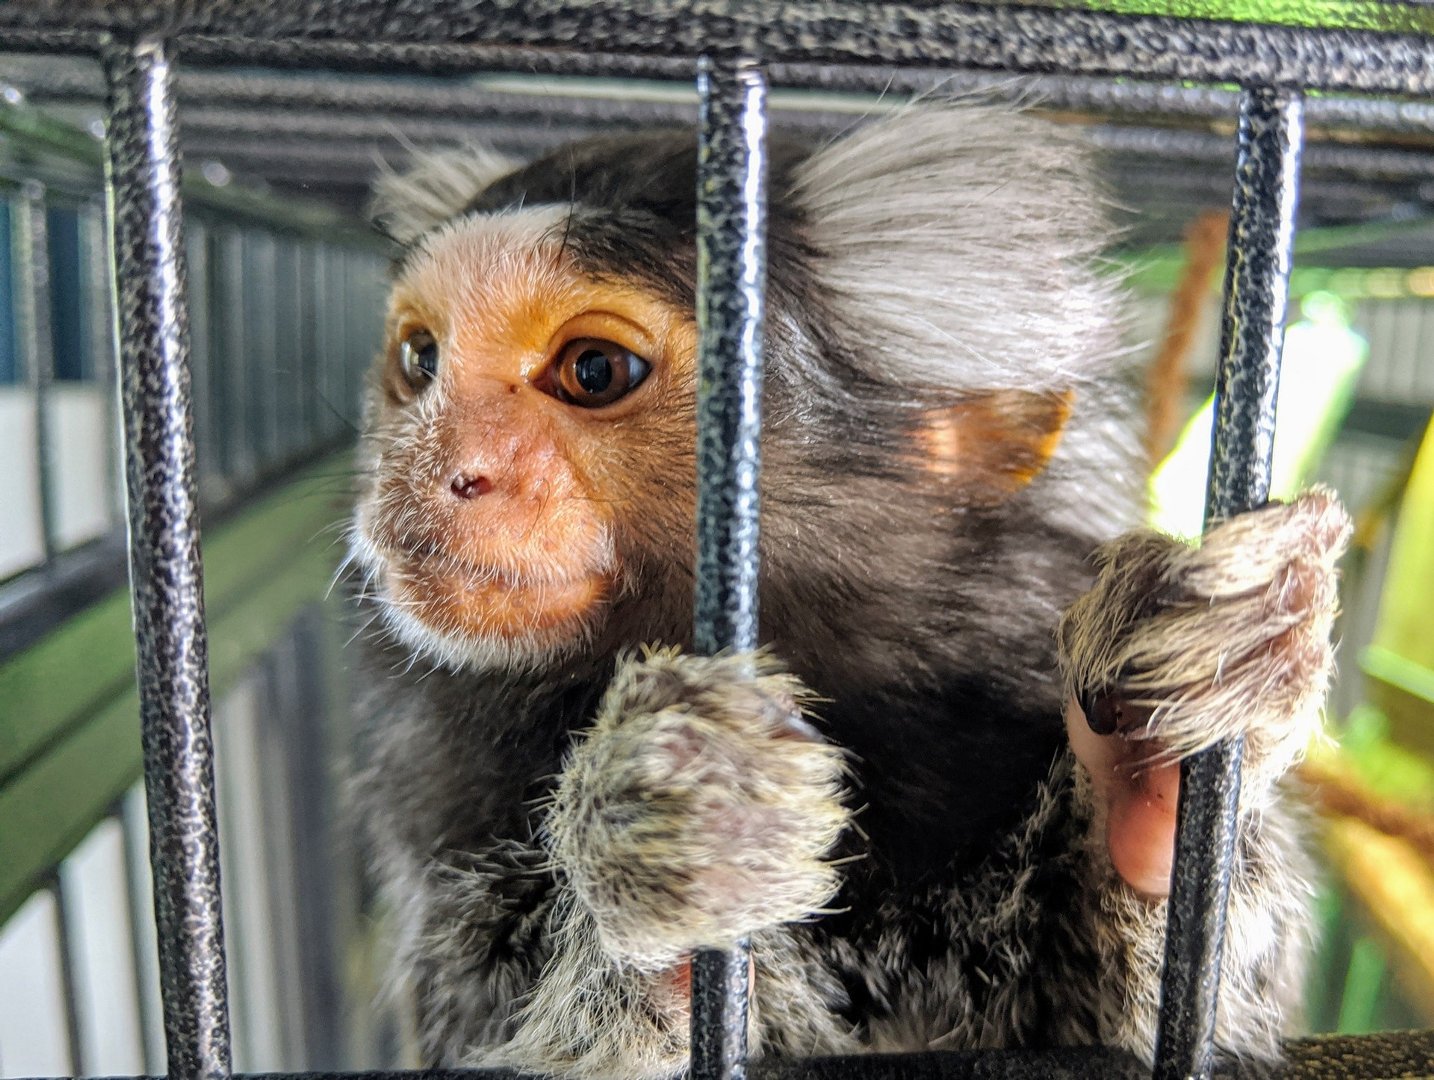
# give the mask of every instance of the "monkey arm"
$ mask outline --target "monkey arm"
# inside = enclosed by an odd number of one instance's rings
[[[512,1036],[518,1004],[551,958],[550,927],[559,893],[546,867],[547,855],[538,846],[510,841],[497,841],[477,851],[450,851],[421,865],[388,861],[386,889],[400,929],[399,950],[410,985],[424,1062],[457,1062],[474,1047],[502,1042]]]
[[[602,950],[613,958],[648,968],[666,968],[697,946],[723,947],[760,930],[817,913],[837,892],[838,875],[826,856],[847,824],[849,813],[842,803],[842,756],[801,717],[807,690],[765,654],[706,658],[652,650],[621,662],[590,730],[578,741],[559,778],[547,825],[554,859],[583,910],[591,916]]]
[[[1308,899],[1313,867],[1300,839],[1304,830],[1299,808],[1274,799],[1263,813],[1242,812],[1239,839],[1232,867],[1215,1034],[1216,1048],[1235,1057],[1271,1060],[1279,1056],[1279,1040],[1297,1023],[1308,945]],[[1085,839],[1078,917],[1073,921],[1096,956],[1094,963],[1073,969],[1094,981],[1079,989],[1095,1007],[1094,1027],[1084,1038],[1129,1050],[1148,1063],[1153,1057],[1164,957],[1166,906],[1164,897],[1145,894],[1132,887],[1116,869],[1109,855],[1107,812],[1093,792],[1090,773],[1080,769],[1073,794],[1093,823]]]
[[[686,987],[671,969],[661,972],[619,962],[603,950],[593,920],[561,877],[553,877],[550,854],[537,844],[501,841],[477,851],[449,852],[389,885],[405,931],[402,939],[424,1061],[451,1065],[506,1066],[577,1078],[647,1080],[675,1075],[687,1055],[688,1035]]]
[[[1097,943],[1110,976],[1124,983],[1124,1007],[1105,1016],[1103,1037],[1149,1056],[1152,1048],[1181,758],[1238,733],[1246,738],[1239,809],[1241,834],[1233,871],[1217,1039],[1228,1050],[1272,1056],[1286,1008],[1295,1004],[1303,950],[1306,869],[1293,811],[1280,796],[1280,781],[1318,729],[1320,709],[1332,664],[1330,633],[1337,602],[1334,565],[1349,535],[1348,519],[1328,491],[1315,490],[1286,505],[1272,505],[1215,526],[1198,549],[1148,531],[1120,536],[1097,553],[1097,584],[1069,610],[1059,632],[1068,695],[1067,726],[1073,751],[1084,767],[1076,796],[1090,807],[1090,855]]]
[[[547,817],[548,848],[559,889],[550,919],[550,955],[522,1005],[505,1042],[475,1059],[581,1077],[671,1076],[685,1061],[688,1047],[688,953],[700,946],[724,946],[818,912],[837,889],[837,874],[825,857],[848,820],[840,799],[841,757],[800,718],[805,689],[765,656],[703,658],[658,651],[620,662],[592,727],[580,736],[558,779]],[[778,931],[753,944],[767,1000],[790,1026],[838,1046],[839,1031],[823,1013],[793,1025],[783,1002],[806,999],[790,939]]]

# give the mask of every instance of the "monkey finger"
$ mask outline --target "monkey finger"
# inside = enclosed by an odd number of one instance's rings
[[[1332,574],[1334,564],[1344,550],[1352,529],[1347,513],[1329,489],[1316,487],[1286,504],[1272,504],[1220,523],[1205,536],[1200,546],[1180,553],[1172,567],[1171,580],[1195,596],[1219,598],[1262,589],[1282,574],[1288,564],[1299,560],[1317,564],[1325,574]]]
[[[1166,698],[1179,687],[1239,683],[1247,671],[1258,666],[1260,685],[1268,688],[1306,678],[1306,666],[1286,663],[1308,640],[1326,640],[1338,600],[1332,576],[1302,559],[1287,563],[1262,593],[1251,593],[1213,603],[1190,603],[1171,608],[1144,623],[1111,654],[1118,673],[1112,680],[1129,697]]]
[[[1180,764],[1174,761],[1134,763],[1118,770],[1107,810],[1106,840],[1111,863],[1124,881],[1139,893],[1156,899],[1168,896],[1173,859],[1177,806],[1180,787]]]
[[[1106,850],[1115,871],[1132,888],[1146,897],[1159,898],[1168,895],[1174,843],[1175,817],[1180,783],[1179,762],[1162,760],[1158,744],[1128,738],[1123,734],[1099,735],[1093,730],[1084,710],[1072,699],[1066,708],[1066,724],[1072,750],[1089,775],[1097,803],[1097,822],[1103,821]]]

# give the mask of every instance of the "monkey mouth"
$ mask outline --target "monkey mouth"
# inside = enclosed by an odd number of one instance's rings
[[[421,540],[384,545],[385,587],[395,605],[428,627],[445,635],[474,639],[500,638],[512,641],[567,632],[576,636],[608,593],[607,575],[583,569],[580,573],[564,573],[562,568],[543,566],[527,573],[503,566],[467,559],[432,541]]]
[[[385,559],[395,570],[406,575],[439,574],[447,578],[466,581],[474,588],[497,588],[511,591],[521,587],[525,579],[519,574],[492,564],[482,563],[456,555],[438,542],[429,540],[396,541],[384,554]]]

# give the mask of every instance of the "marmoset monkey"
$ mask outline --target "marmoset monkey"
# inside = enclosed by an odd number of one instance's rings
[[[1298,988],[1307,924],[1306,865],[1278,783],[1314,729],[1329,668],[1335,568],[1348,522],[1323,491],[1225,522],[1196,547],[1140,530],[1140,439],[1119,339],[1120,283],[1095,264],[1112,236],[1086,154],[1038,119],[989,104],[912,107],[823,146],[772,139],[761,559],[762,652],[756,656],[693,656],[696,137],[688,130],[596,136],[522,165],[479,150],[434,156],[379,185],[376,218],[404,246],[368,404],[351,551],[375,622],[358,795],[401,937],[400,966],[416,1002],[424,1053],[436,1063],[514,1065],[542,1072],[628,1080],[679,1073],[689,1051],[688,958],[694,949],[752,938],[754,1055],[794,1056],[879,1050],[1108,1043],[1151,1057],[1180,757],[1238,731],[1247,741],[1217,1043],[1232,1054],[1271,1057]]]

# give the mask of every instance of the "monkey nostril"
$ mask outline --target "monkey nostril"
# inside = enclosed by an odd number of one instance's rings
[[[451,482],[450,489],[455,496],[464,499],[472,499],[488,493],[492,488],[492,482],[485,476],[470,476],[466,474],[460,473]]]

